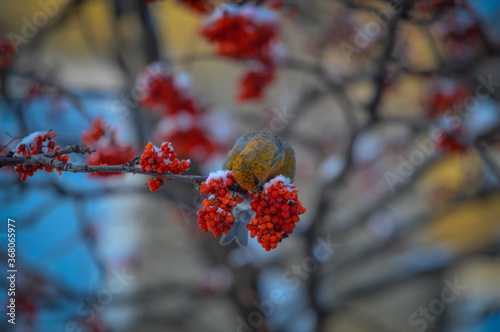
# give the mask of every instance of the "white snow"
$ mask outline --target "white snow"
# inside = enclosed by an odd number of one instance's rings
[[[457,87],[457,83],[450,79],[443,78],[437,83],[437,87],[440,93],[441,93],[447,96],[452,96],[454,92],[455,92]]]
[[[258,22],[263,23],[274,23],[278,21],[278,16],[275,12],[263,7],[258,7],[251,4],[246,4],[241,6],[239,11],[241,15],[246,17],[255,18]]]
[[[275,184],[280,181],[282,181],[284,186],[288,186],[289,191],[291,191],[290,189],[292,185],[292,183],[291,179],[287,177],[282,175],[279,175],[272,179],[264,185],[264,190],[268,190],[270,186],[274,185]]]
[[[175,117],[175,122],[176,128],[177,130],[182,132],[187,131],[194,127],[195,125],[196,120],[192,114],[187,111],[183,110],[180,110]]]
[[[378,133],[370,132],[365,132],[358,136],[354,143],[353,154],[353,159],[356,164],[366,164],[373,161],[377,159],[382,152],[384,148],[384,142]]]
[[[31,148],[35,143],[36,137],[41,136],[43,136],[49,132],[47,131],[36,131],[38,132],[34,132],[27,136],[23,138],[21,142],[16,146],[16,151],[14,156],[18,157],[23,155],[17,152],[18,148],[22,145],[25,145],[27,150],[31,150]],[[41,143],[43,147],[41,151],[43,153],[47,153],[48,151],[48,143],[46,140],[45,144]]]
[[[169,73],[169,67],[165,62],[161,61],[155,61],[147,66],[146,68],[146,72],[151,75],[154,76],[159,75],[157,74],[168,75]]]
[[[260,23],[277,23],[279,17],[277,13],[273,11],[266,8],[258,7],[254,5],[250,4],[246,4],[242,6],[238,6],[231,4],[223,4],[217,9],[216,9],[206,22],[207,26],[221,17],[226,13],[232,16],[240,15],[244,17],[256,19],[255,20]]]
[[[223,4],[214,11],[210,17],[209,16],[206,22],[206,25],[208,25],[215,21],[221,17],[226,13],[233,15],[237,14],[238,10],[238,6],[231,4]]]
[[[165,116],[160,120],[155,129],[155,136],[158,137],[167,137],[171,135],[174,132],[176,128],[175,124],[172,120],[171,117],[167,117]]]
[[[217,170],[217,171],[210,173],[206,181],[205,182],[207,183],[211,181],[213,179],[217,179],[222,178],[224,182],[227,180],[227,174],[232,172],[228,170]]]
[[[329,157],[321,164],[320,169],[321,180],[322,179],[326,181],[337,177],[340,173],[344,167],[345,163],[344,159],[341,157],[337,155],[333,155]]]
[[[48,131],[36,131],[38,132],[34,132],[27,136],[23,138],[21,142],[18,145],[18,146],[22,144],[29,146],[33,145],[37,136],[42,136],[48,133]]]
[[[181,71],[177,73],[173,76],[174,85],[177,87],[183,90],[188,90],[192,85],[192,81],[191,74],[190,76],[187,72]]]
[[[271,47],[271,51],[272,57],[274,61],[279,62],[283,60],[286,56],[288,51],[285,45],[285,44],[280,41],[276,41],[272,43]]]

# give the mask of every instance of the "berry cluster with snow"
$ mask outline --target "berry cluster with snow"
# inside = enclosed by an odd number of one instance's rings
[[[202,184],[200,188],[200,193],[204,195],[211,195],[203,201],[203,208],[198,211],[198,222],[201,229],[206,232],[211,231],[216,238],[223,234],[227,234],[230,230],[234,223],[235,218],[231,213],[231,209],[243,201],[243,198],[233,192],[229,191],[229,187],[236,181],[231,171],[218,171],[211,174]]]
[[[264,88],[273,81],[278,61],[283,57],[283,46],[279,39],[279,16],[272,10],[251,4],[240,6],[226,4],[219,7],[206,22],[200,33],[211,43],[215,44],[219,55],[241,61],[252,61],[248,71],[242,78],[238,95],[238,101],[254,100],[262,98]]]
[[[198,114],[200,110],[190,90],[191,86],[191,80],[190,75],[184,72],[172,73],[166,63],[162,61],[157,61],[150,64],[142,70],[135,82],[135,90],[138,95],[137,100],[140,105],[146,108],[152,109],[164,114],[175,114],[182,111],[192,114]]]
[[[288,178],[280,175],[266,183],[263,189],[255,192],[247,192],[248,196],[253,199],[250,205],[256,215],[246,227],[250,232],[252,238],[256,237],[261,246],[267,251],[276,248],[279,242],[293,232],[296,224],[300,219],[299,215],[303,214],[306,210],[298,199],[298,191]],[[208,199],[204,200],[202,209],[198,211],[198,221],[201,229],[205,231],[212,231],[216,237],[229,232],[235,221],[234,217],[231,213],[232,208],[243,201],[241,197],[229,191],[229,187],[236,182],[232,172],[222,170],[210,174],[206,181],[202,183],[200,193],[206,195],[210,195]]]
[[[46,131],[42,131],[38,132],[35,132],[24,138],[17,146],[14,154],[14,158],[24,157],[32,155],[36,155],[49,153],[61,150],[61,147],[57,146],[55,140],[52,139],[58,135],[54,133]],[[25,181],[28,176],[33,176],[34,173],[39,170],[44,170],[52,173],[55,168],[43,165],[16,165],[15,169],[17,173],[21,174],[21,181]],[[69,156],[65,155],[55,156],[53,159],[64,162],[68,162]],[[58,170],[59,174],[62,174],[62,171]]]
[[[204,161],[216,151],[217,147],[203,126],[205,111],[198,103],[192,90],[192,83],[190,75],[184,72],[172,73],[164,62],[158,61],[147,66],[138,77],[136,84],[136,89],[139,93],[138,103],[144,107],[158,111],[163,116],[155,128],[154,138],[159,142],[168,141],[176,146],[177,153],[181,156],[192,156],[200,161]]]
[[[251,237],[257,237],[258,241],[266,251],[276,248],[279,242],[293,232],[296,224],[300,220],[299,215],[305,213],[306,209],[298,199],[298,191],[294,185],[292,185],[291,180],[283,176],[278,176],[273,179],[264,185],[264,189],[255,193],[249,192],[249,196],[253,199],[251,206],[252,210],[256,212],[256,216],[247,227],[250,232]]]
[[[176,174],[184,173],[189,168],[191,164],[190,160],[179,160],[170,142],[163,142],[160,149],[149,142],[145,145],[145,150],[141,156],[139,163],[141,169],[147,172],[155,172],[159,174],[167,173]],[[157,191],[163,183],[163,179],[155,177],[147,181],[151,191]]]

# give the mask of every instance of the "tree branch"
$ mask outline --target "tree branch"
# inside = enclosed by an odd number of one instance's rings
[[[77,145],[73,145],[60,150],[45,154],[34,155],[23,157],[0,157],[0,169],[5,166],[34,165],[44,165],[64,172],[79,173],[127,173],[147,175],[153,177],[158,177],[191,184],[199,191],[201,183],[207,179],[207,176],[190,175],[186,175],[167,173],[147,172],[138,167],[136,159],[121,165],[103,165],[99,166],[91,165],[77,165],[60,161],[52,158],[65,154],[74,153],[84,154],[94,152],[87,148]],[[246,195],[247,191],[237,184],[233,184],[230,188],[231,191],[237,192]]]

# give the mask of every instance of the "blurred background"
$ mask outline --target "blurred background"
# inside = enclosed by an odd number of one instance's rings
[[[101,119],[114,137],[99,147],[97,160],[73,153],[69,162],[77,164],[124,163],[143,152],[145,141],[171,141],[179,156],[193,161],[187,174],[204,175],[219,168],[237,137],[250,131],[271,130],[295,148],[297,167],[295,182],[306,211],[293,234],[268,253],[252,238],[246,248],[219,245],[219,239],[199,229],[196,214],[203,198],[192,185],[173,181],[150,193],[146,176],[127,174],[104,176],[39,171],[23,183],[12,167],[0,168],[1,274],[7,276],[7,217],[16,220],[17,307],[15,326],[2,314],[1,331],[378,331],[500,332],[500,44],[500,0],[300,0],[235,1],[235,6],[245,6],[257,25],[270,19],[276,32],[271,79],[244,79],[255,62],[222,56],[216,45],[200,33],[226,1],[52,0],[9,0],[0,2],[0,155],[8,155],[28,133],[53,129],[59,146],[78,144],[95,119]],[[169,76],[186,94],[192,108],[176,110],[162,106],[162,93],[144,92],[137,87],[158,73]],[[8,280],[1,278],[0,304],[7,305]],[[240,98],[243,88],[264,90],[251,98]],[[230,30],[222,32],[237,40],[242,37]]]

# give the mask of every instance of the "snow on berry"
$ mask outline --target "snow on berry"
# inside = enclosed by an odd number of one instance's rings
[[[38,132],[35,132],[24,138],[17,146],[14,155],[15,158],[48,153],[61,150],[61,147],[57,146],[53,138],[57,136],[55,133],[47,131],[42,131]],[[43,165],[17,165],[15,168],[16,172],[21,174],[21,180],[25,181],[28,176],[32,176],[38,170],[44,170],[48,172],[53,172],[54,168]],[[68,162],[70,156],[64,155],[54,157],[57,161]],[[62,171],[58,170],[59,174],[62,174]]]
[[[191,164],[190,160],[179,160],[170,142],[163,142],[160,149],[149,142],[145,145],[145,150],[141,156],[139,163],[141,169],[147,172],[156,172],[160,174],[166,173],[177,174],[183,173],[189,168]],[[163,179],[154,178],[154,181],[148,181],[149,186],[151,191],[156,191],[163,183]]]
[[[305,213],[306,209],[298,199],[298,191],[288,178],[280,175],[265,184],[263,191],[251,192],[247,195],[253,199],[250,206],[256,215],[247,226],[252,238],[257,237],[258,241],[266,251],[276,248],[279,242],[293,232],[296,224],[300,220],[299,215]]]
[[[292,185],[291,179],[290,179],[287,177],[282,175],[278,175],[266,183],[264,185],[264,189],[267,190],[271,187],[275,185],[279,182],[280,182],[285,186],[291,187]]]
[[[219,7],[208,20],[200,33],[211,42],[218,46],[217,50],[220,55],[240,60],[255,59],[271,60],[272,48],[275,43],[278,36],[279,28],[278,16],[275,12],[265,8],[248,4],[241,6],[236,6],[231,4],[227,4]]]
[[[213,232],[215,237],[218,237],[222,234],[227,234],[230,230],[236,218],[231,213],[232,208],[244,200],[236,193],[229,191],[229,187],[236,182],[234,176],[231,171],[226,171],[220,170],[210,174],[206,181],[201,184],[200,193],[204,195],[211,195],[203,201],[203,208],[198,211],[198,222],[201,229],[206,232],[210,231]]]

